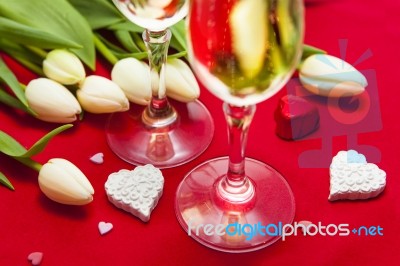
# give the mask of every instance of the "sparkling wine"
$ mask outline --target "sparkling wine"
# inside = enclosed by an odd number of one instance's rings
[[[298,59],[302,37],[302,19],[296,10],[301,8],[299,2],[284,0],[278,1],[256,0],[193,0],[191,7],[189,25],[189,54],[193,68],[199,78],[210,91],[224,101],[239,106],[255,104],[269,98],[279,90],[291,75]]]
[[[176,23],[184,17],[187,13],[187,1],[183,0],[113,0],[116,5],[123,14],[130,20],[134,23],[144,28],[154,31],[161,31],[171,26]]]

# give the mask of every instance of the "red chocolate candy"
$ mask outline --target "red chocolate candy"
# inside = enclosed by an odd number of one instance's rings
[[[313,132],[319,128],[319,119],[320,121],[318,109],[315,105],[300,97],[292,95],[288,95],[281,98],[278,106],[276,110],[274,115],[276,124],[276,134],[280,137],[284,139],[291,140],[299,139]]]

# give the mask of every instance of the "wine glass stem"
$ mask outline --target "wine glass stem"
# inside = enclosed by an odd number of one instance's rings
[[[169,125],[176,121],[177,117],[177,114],[174,108],[170,105],[166,96],[166,83],[165,81],[166,65],[169,43],[171,38],[171,31],[167,29],[158,32],[146,30],[143,33],[143,39],[147,48],[150,68],[152,97],[150,103],[143,113],[142,118],[143,122],[147,125],[155,128],[164,127]]]
[[[248,131],[255,111],[255,105],[240,107],[235,106],[224,103],[223,109],[227,121],[228,129],[229,153],[229,164],[226,176],[221,179],[217,187],[220,196],[229,201],[236,202],[244,202],[252,198],[254,191],[254,187],[251,181],[246,177],[245,170],[245,151],[247,140]]]

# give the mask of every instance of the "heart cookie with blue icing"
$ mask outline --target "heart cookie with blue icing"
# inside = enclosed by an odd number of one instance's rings
[[[361,199],[366,199],[378,196],[384,189],[386,185],[386,175],[385,171],[381,170],[377,165],[367,162],[365,156],[353,150],[341,151],[334,157],[330,166],[330,194],[328,199],[331,201],[346,199],[354,200]]]

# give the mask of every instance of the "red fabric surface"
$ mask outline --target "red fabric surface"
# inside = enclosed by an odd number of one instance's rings
[[[379,197],[373,200],[332,202],[327,201],[329,190],[329,170],[325,168],[299,168],[298,158],[303,151],[321,148],[321,138],[290,142],[279,139],[274,132],[273,114],[279,99],[286,93],[285,89],[269,100],[259,104],[250,132],[247,150],[247,156],[267,162],[283,174],[292,188],[296,201],[296,212],[295,221],[308,220],[314,223],[333,224],[348,223],[351,228],[361,226],[382,226],[384,235],[378,236],[293,236],[259,251],[243,254],[230,254],[214,251],[201,245],[186,235],[176,220],[174,212],[174,199],[176,188],[186,173],[201,162],[227,153],[226,129],[220,102],[203,88],[200,100],[212,111],[216,126],[213,140],[209,148],[195,160],[182,166],[162,171],[165,178],[164,194],[152,214],[150,222],[146,224],[110,204],[105,194],[104,184],[109,174],[123,168],[130,169],[134,168],[116,157],[106,144],[104,127],[107,116],[86,114],[83,122],[76,123],[75,127],[56,137],[41,154],[34,158],[41,163],[55,157],[65,158],[76,164],[87,175],[95,189],[95,199],[91,204],[82,207],[64,206],[50,201],[40,191],[37,182],[37,173],[0,154],[0,169],[12,182],[17,190],[13,192],[0,186],[0,265],[30,265],[26,258],[31,252],[39,251],[45,254],[41,265],[151,265],[155,264],[174,265],[343,265],[400,265],[399,232],[400,195],[398,158],[400,127],[398,121],[398,100],[395,94],[400,87],[398,64],[399,57],[400,33],[399,20],[400,4],[395,1],[336,0],[308,6],[306,12],[306,29],[305,42],[327,50],[330,54],[340,57],[338,39],[348,39],[348,45],[346,61],[353,63],[366,49],[371,49],[373,56],[356,66],[359,70],[372,69],[376,71],[382,129],[371,132],[355,132],[359,143],[377,147],[381,153],[381,159],[378,165],[387,172],[387,187]],[[15,137],[24,145],[29,146],[57,125],[43,122],[0,105],[0,129]],[[347,147],[347,136],[333,136],[332,143],[333,155]],[[35,76],[7,60],[23,84]],[[108,235],[100,236],[97,226],[100,221],[112,222],[115,227]],[[89,161],[89,157],[98,152],[103,152],[105,161],[103,165],[96,165]],[[110,65],[99,62],[95,73],[109,77]]]

